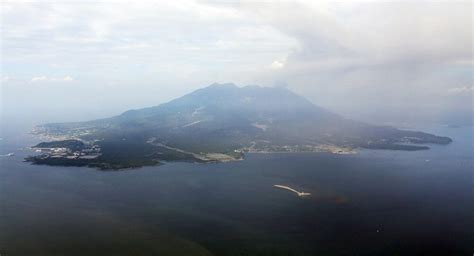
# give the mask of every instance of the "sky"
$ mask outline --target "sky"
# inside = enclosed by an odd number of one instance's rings
[[[95,1],[62,0],[46,1],[1,0],[0,44],[1,48],[0,90],[2,123],[18,120],[33,123],[87,120],[115,115],[127,110],[157,105],[215,82],[223,83],[232,82],[238,85],[284,86],[317,104],[348,117],[375,123],[386,123],[401,126],[417,121],[472,124],[473,108],[473,18],[471,1],[241,1],[138,1],[103,0]]]

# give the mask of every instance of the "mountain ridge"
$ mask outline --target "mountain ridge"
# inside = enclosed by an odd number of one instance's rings
[[[285,88],[251,86],[239,87],[232,83],[222,84],[215,83],[173,100],[153,107],[126,111],[117,116],[84,122],[48,124],[38,127],[36,133],[47,135],[51,139],[57,138],[78,139],[100,147],[115,151],[107,142],[121,148],[131,143],[138,148],[142,145],[150,150],[146,152],[150,157],[136,154],[139,159],[143,158],[157,162],[165,160],[175,160],[204,161],[241,159],[244,152],[312,152],[329,151],[335,153],[351,153],[357,148],[412,150],[430,149],[423,143],[449,144],[452,139],[421,132],[401,130],[391,127],[372,125],[348,119],[316,105],[305,98]],[[114,157],[120,162],[127,158],[116,152]],[[96,159],[104,160],[107,154],[103,151]],[[216,156],[220,154],[216,160],[209,155]]]

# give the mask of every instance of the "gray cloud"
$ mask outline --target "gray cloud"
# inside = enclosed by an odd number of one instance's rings
[[[403,2],[317,3],[306,2],[256,3],[252,2],[236,7],[256,15],[284,33],[296,39],[299,47],[287,56],[284,67],[262,74],[262,80],[286,81],[296,90],[310,97],[315,101],[348,114],[365,113],[367,118],[386,112],[402,113],[412,112],[415,108],[419,114],[416,118],[442,116],[452,111],[462,111],[468,119],[472,113],[472,97],[463,97],[456,100],[446,96],[445,92],[465,84],[472,84],[473,63],[472,58],[472,2]]]
[[[124,110],[130,108],[157,104],[210,83],[231,81],[241,84],[257,84],[268,86],[283,84],[318,103],[347,115],[370,119],[387,112],[387,120],[417,108],[418,118],[429,115],[434,119],[454,112],[472,113],[472,90],[457,90],[472,85],[472,2],[460,2],[401,1],[395,2],[329,2],[299,1],[278,3],[247,1],[226,3],[186,1],[173,2],[104,0],[79,2],[63,0],[45,3],[41,1],[2,1],[2,76],[16,79],[2,79],[4,102],[11,102],[3,109],[20,109],[27,112],[28,107],[17,107],[12,99],[20,95],[32,103],[40,94],[43,99],[55,94],[57,102],[70,96],[81,97],[90,110],[101,108]],[[74,79],[74,86],[58,90],[54,83],[67,76]],[[41,92],[30,86],[33,77],[41,77]],[[76,106],[68,106],[70,113],[83,111]],[[100,100],[89,96],[101,93]],[[55,109],[44,105],[45,110]]]

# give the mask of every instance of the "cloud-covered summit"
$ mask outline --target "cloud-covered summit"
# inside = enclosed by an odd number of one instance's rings
[[[73,93],[91,106],[100,107],[90,95],[101,94],[100,104],[117,104],[117,99],[124,108],[144,106],[162,102],[215,81],[233,81],[239,84],[257,84],[267,86],[283,83],[321,105],[349,115],[361,113],[367,118],[375,117],[374,109],[400,114],[414,108],[423,116],[430,115],[435,119],[457,112],[471,113],[472,93],[449,93],[473,84],[472,37],[472,1],[401,1],[393,2],[357,1],[343,2],[287,1],[275,3],[257,1],[222,2],[182,1],[120,1],[116,0],[88,1],[72,1],[64,0],[55,2],[32,1],[2,1],[2,76],[16,79],[1,79],[7,112],[9,99],[23,93],[33,80],[45,85],[57,83],[54,78],[74,77],[74,90],[62,89],[62,99]],[[31,91],[32,98],[42,93],[46,97],[52,90],[42,85],[42,92]],[[103,94],[110,88],[114,88],[114,95]]]

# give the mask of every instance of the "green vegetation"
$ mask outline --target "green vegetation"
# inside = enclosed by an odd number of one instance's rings
[[[103,170],[114,170],[156,165],[163,161],[200,161],[199,159],[195,159],[192,155],[186,154],[168,149],[163,147],[157,147],[143,141],[137,140],[132,140],[123,138],[118,140],[109,139],[95,143],[101,148],[101,155],[94,159],[85,159],[79,158],[71,159],[64,157],[51,157],[45,154],[37,156],[32,156],[25,159],[35,164],[41,164],[57,166],[85,166],[97,168]],[[72,146],[71,140],[66,141],[44,142],[39,144],[42,148],[59,147]]]
[[[128,111],[116,117],[84,122],[42,125],[36,132],[52,136],[78,138],[101,147],[100,156],[90,161],[62,160],[43,158],[36,160],[30,158],[31,162],[58,165],[84,165],[106,169],[115,169],[130,168],[157,164],[161,161],[193,161],[197,162],[216,161],[227,161],[231,159],[240,159],[243,152],[312,152],[326,149],[332,152],[339,147],[348,152],[355,148],[364,148],[414,151],[429,149],[426,143],[449,144],[452,139],[422,132],[401,130],[391,127],[371,125],[347,119],[315,105],[304,98],[284,88],[268,88],[253,86],[240,88],[232,84],[220,85],[215,84],[172,101],[155,107]],[[61,147],[76,151],[85,147],[83,142],[76,140],[65,140],[61,141],[40,143],[36,147]]]
[[[94,163],[93,162],[92,160],[88,159],[77,159],[57,158],[53,158],[49,157],[47,158],[41,155],[42,156],[31,156],[24,159],[28,162],[32,162],[34,164],[42,165],[63,166],[89,166]]]
[[[430,148],[426,146],[411,145],[395,144],[371,144],[366,146],[365,147],[365,148],[372,149],[378,149],[397,150],[412,151],[423,150],[427,150]]]
[[[85,146],[85,145],[82,141],[76,140],[63,140],[59,141],[43,142],[42,142],[33,147],[34,148],[66,148],[74,151],[78,150],[82,150]]]

